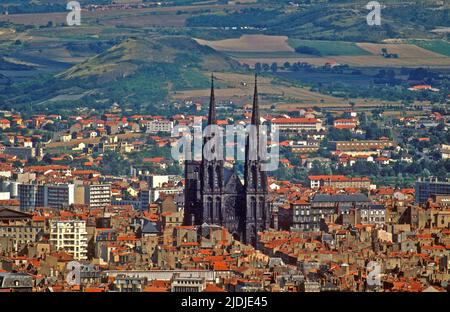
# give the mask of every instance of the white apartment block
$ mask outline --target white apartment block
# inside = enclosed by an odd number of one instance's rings
[[[321,119],[311,118],[276,118],[271,121],[272,128],[271,131],[274,131],[276,126],[280,132],[303,132],[303,131],[307,132],[311,131],[318,132],[324,129]]]
[[[164,132],[171,133],[174,126],[174,122],[173,121],[165,120],[152,120],[147,122],[146,127],[146,131],[147,133],[151,133]]]
[[[73,220],[61,221],[51,220],[50,223],[50,242],[53,248],[56,250],[62,249],[68,253],[74,256],[74,260],[87,260],[87,248],[88,244],[87,239],[86,222],[83,220]]]
[[[102,208],[111,204],[111,184],[93,184],[85,186],[85,203],[91,208]]]

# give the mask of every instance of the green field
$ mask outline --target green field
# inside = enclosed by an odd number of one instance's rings
[[[448,41],[440,40],[409,40],[408,42],[416,45],[420,47],[428,50],[434,52],[450,57],[450,44]]]
[[[321,54],[323,56],[336,56],[341,55],[350,56],[371,55],[370,53],[358,47],[355,42],[335,41],[330,41],[308,40],[290,38],[288,41],[289,45],[295,49],[300,46],[306,46],[317,49]]]

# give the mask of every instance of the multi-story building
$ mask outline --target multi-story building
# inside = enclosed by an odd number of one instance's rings
[[[147,283],[147,278],[143,277],[133,276],[128,276],[124,274],[120,274],[116,276],[114,283],[115,290],[119,292],[142,292],[144,288]]]
[[[335,119],[333,122],[333,124],[334,128],[339,129],[341,130],[346,129],[353,131],[357,127],[359,123],[357,119],[355,118],[350,118],[348,119]]]
[[[166,175],[139,175],[140,180],[148,182],[148,188],[142,189],[139,194],[139,199],[141,207],[144,210],[148,208],[148,205],[153,203],[159,199],[162,194],[167,195],[171,195],[182,194],[184,188],[178,181],[174,179],[174,176]]]
[[[323,186],[329,186],[341,189],[345,188],[370,189],[371,182],[368,177],[347,177],[343,175],[318,175],[314,176],[309,176],[308,178],[310,181],[310,188],[319,188]]]
[[[309,202],[304,200],[300,200],[292,203],[291,202],[292,218],[293,216],[292,226],[291,230],[301,230],[305,231],[310,230],[310,222],[312,217],[311,212],[311,206]]]
[[[27,243],[36,242],[43,231],[43,228],[33,225],[32,220],[32,215],[22,212],[6,208],[0,208],[0,240],[8,241],[10,246],[12,247],[10,251],[20,251]],[[5,251],[1,243],[0,244],[0,252]]]
[[[205,289],[206,285],[206,281],[205,278],[201,277],[183,277],[179,275],[175,274],[172,281],[171,286],[171,292],[201,292]]]
[[[174,126],[174,122],[169,120],[152,120],[147,122],[146,127],[146,132],[149,133],[153,133],[162,132],[171,133]]]
[[[341,141],[330,141],[328,145],[329,149],[335,154],[344,153],[352,156],[372,154],[379,154],[381,150],[388,148],[395,147],[395,143],[392,141],[387,139],[385,140],[363,140]]]
[[[360,217],[358,219],[358,223],[365,224],[383,225],[385,223],[386,219],[386,209],[384,205],[381,205],[371,204],[369,205],[365,205],[360,207],[360,209],[357,209],[358,214],[356,214]]]
[[[85,203],[91,208],[102,208],[111,204],[111,184],[91,184],[85,186]]]
[[[439,181],[435,178],[431,178],[427,180],[423,179],[419,179],[415,184],[415,202],[418,204],[425,204],[428,200],[430,198],[434,195],[450,195],[450,181]]]
[[[20,204],[20,209],[23,211],[33,211],[37,207],[44,207],[44,190],[42,185],[32,184],[18,184],[18,197]]]
[[[74,196],[75,188],[74,184],[54,184],[50,185],[45,185],[44,202],[44,207],[59,208],[67,208],[74,203]]]
[[[75,186],[72,184],[50,184],[46,185],[36,184],[19,184],[18,189],[18,193],[21,211],[31,211],[38,207],[67,208],[74,203],[74,198]]]
[[[272,129],[273,132],[277,126],[280,132],[306,132],[313,131],[318,132],[325,128],[323,126],[321,120],[316,118],[276,118],[271,121]]]
[[[51,220],[50,223],[50,242],[56,250],[62,249],[66,251],[67,253],[72,254],[75,260],[87,260],[87,248],[88,244],[87,240],[86,221],[82,220],[66,220],[62,221],[58,220]]]
[[[294,142],[290,147],[292,152],[294,153],[303,154],[307,154],[316,152],[319,149],[320,145],[320,141],[316,140],[304,140],[306,141],[302,141]]]
[[[311,203],[309,223],[309,229],[316,230],[320,230],[320,224],[322,220],[334,222],[337,220],[331,220],[332,216],[337,216],[348,213],[351,208],[360,209],[358,208],[366,206],[371,203],[370,199],[364,194],[360,193],[354,194],[339,194],[335,195],[323,194],[317,194],[311,199]]]

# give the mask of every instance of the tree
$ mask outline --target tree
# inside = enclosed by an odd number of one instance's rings
[[[278,66],[276,62],[273,62],[271,65],[271,71],[274,73],[276,73],[278,69]]]

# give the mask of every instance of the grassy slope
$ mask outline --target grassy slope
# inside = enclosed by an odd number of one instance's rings
[[[409,40],[409,42],[414,44],[422,48],[450,57],[450,44],[448,41],[440,40]]]
[[[336,41],[307,40],[297,39],[292,38],[288,40],[290,45],[294,48],[301,46],[306,46],[311,47],[316,49],[324,56],[348,55],[349,56],[356,55],[354,56],[365,55],[370,55],[370,53],[364,50],[357,46],[354,42]]]

